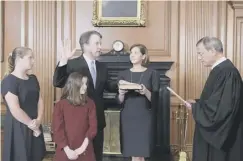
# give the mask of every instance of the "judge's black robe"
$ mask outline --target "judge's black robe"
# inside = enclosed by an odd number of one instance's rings
[[[243,112],[242,114],[243,105],[241,99],[243,99],[242,90],[243,89],[241,76],[230,60],[225,60],[214,68],[210,73],[200,98],[196,103],[192,104],[192,112],[195,122],[195,130],[193,144],[193,161],[243,161]]]

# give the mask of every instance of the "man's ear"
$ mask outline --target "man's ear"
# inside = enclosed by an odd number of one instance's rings
[[[144,61],[146,59],[146,55],[143,55],[142,58]]]
[[[215,49],[210,49],[209,52],[214,55],[218,54],[217,53]]]
[[[83,48],[87,48],[87,44],[85,42],[83,45]]]

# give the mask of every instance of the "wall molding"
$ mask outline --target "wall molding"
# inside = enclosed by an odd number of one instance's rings
[[[243,1],[229,1],[228,3],[230,4],[233,9],[243,9]]]

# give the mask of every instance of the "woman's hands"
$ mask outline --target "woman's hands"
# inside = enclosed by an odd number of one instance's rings
[[[67,146],[65,148],[64,146],[64,151],[66,154],[69,160],[76,160],[78,157],[78,155],[76,151],[71,149]]]
[[[28,128],[29,128],[33,131],[33,135],[36,137],[38,137],[41,133],[40,128],[39,130],[40,124],[41,124],[39,120],[35,119],[34,119],[28,124]]]
[[[88,146],[89,142],[88,138],[85,138],[81,146],[77,149],[75,151],[78,155],[85,154],[85,152]]]
[[[124,80],[120,80],[118,84],[118,85],[119,91],[118,90],[119,94],[119,95],[123,96],[129,91],[121,89],[120,90],[120,86],[119,85],[122,84],[130,84],[130,82]]]
[[[123,96],[129,91],[125,90],[119,89],[119,94]]]
[[[140,90],[136,90],[136,92],[140,93],[142,95],[146,95],[147,92],[148,94],[148,90],[142,83],[141,87],[142,85],[142,89]]]

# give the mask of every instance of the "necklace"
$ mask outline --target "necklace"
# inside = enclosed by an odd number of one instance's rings
[[[139,80],[138,84],[141,84],[141,81],[143,77],[144,73],[143,71],[142,73]],[[131,83],[133,83],[133,79],[132,74],[134,72],[130,71],[131,77]]]

